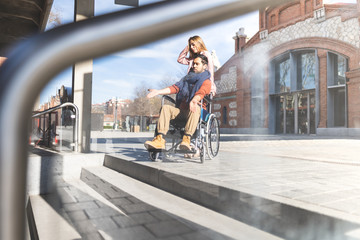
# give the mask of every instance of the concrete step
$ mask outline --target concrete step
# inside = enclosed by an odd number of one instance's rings
[[[29,225],[29,231],[30,239],[34,240],[41,239],[55,239],[54,236],[58,240],[81,239],[80,234],[52,207],[42,196],[38,195],[29,196],[27,207],[27,217]]]
[[[346,216],[342,213],[333,211],[309,204],[299,204],[298,202],[285,200],[282,198],[272,198],[267,195],[256,192],[247,191],[223,183],[208,179],[199,178],[198,176],[178,171],[174,167],[166,168],[162,162],[141,161],[124,155],[116,154],[118,155],[105,155],[104,166],[119,172],[190,201],[254,227],[284,239],[330,239],[350,239],[348,240],[360,239],[360,221],[352,216]],[[174,161],[167,164],[176,164],[176,161]]]
[[[248,239],[280,239],[280,238],[242,223],[234,219],[223,215],[159,189],[105,167],[91,167],[82,169],[81,180],[85,182],[124,213],[121,215],[111,216],[111,219],[119,226],[101,234],[106,239],[139,239]]]

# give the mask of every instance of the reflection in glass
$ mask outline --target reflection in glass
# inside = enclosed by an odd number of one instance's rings
[[[309,98],[310,104],[310,134],[314,134],[316,133],[315,128],[316,130],[315,121],[315,92],[310,92],[309,96],[310,100]]]
[[[328,65],[327,63],[328,70],[328,74],[327,78],[328,86],[336,86],[345,85],[346,83],[346,76],[345,74],[347,70],[347,59],[340,55],[333,53],[329,52],[328,55]]]
[[[290,133],[293,134],[294,132],[294,105],[294,99],[293,95],[287,95],[286,98],[286,133]]]
[[[346,66],[346,59],[344,57],[337,55],[337,71],[335,77],[335,84],[337,85],[341,85],[345,84],[346,80],[345,82],[346,76],[345,78]]]
[[[334,126],[337,127],[344,127],[345,125],[345,88],[340,88],[336,89],[333,89],[334,103]]]
[[[290,90],[290,60],[289,58],[277,64],[276,65],[276,92],[278,93],[285,92],[289,92]]]
[[[276,129],[276,133],[284,133],[284,96],[280,96],[276,97]]]
[[[307,134],[307,130],[309,126],[307,115],[308,113],[308,94],[306,93],[299,93],[298,96],[298,133],[301,134]]]
[[[315,87],[315,53],[313,52],[311,53],[300,54],[300,58],[301,64],[298,64],[298,67],[300,67],[299,71],[298,72],[302,75],[298,77],[298,90],[309,89],[314,89]]]

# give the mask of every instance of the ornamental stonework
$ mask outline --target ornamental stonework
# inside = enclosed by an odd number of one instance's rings
[[[221,104],[214,104],[213,106],[213,110],[217,110],[221,109]]]
[[[230,111],[229,114],[230,117],[237,117],[237,112],[235,111]]]
[[[232,108],[236,108],[237,107],[237,103],[238,102],[234,101],[229,103],[229,106],[232,110]]]
[[[229,121],[229,125],[233,127],[236,126],[237,126],[237,120],[233,119]]]
[[[341,20],[341,15],[336,17],[333,17],[321,22],[314,18],[310,18],[274,32],[269,33],[267,39],[259,42],[259,43],[245,50],[244,55],[244,59],[243,70],[245,74],[256,65],[258,67],[267,66],[269,57],[268,56],[268,52],[272,49],[287,42],[303,38],[320,37],[342,41],[352,45],[358,48],[360,47],[360,36],[359,31],[360,27],[358,19],[354,18],[344,21]]]
[[[357,18],[354,18],[344,21],[341,20],[341,16],[336,16],[338,17],[333,17],[319,23],[315,18],[309,18],[304,21],[295,24],[271,33],[268,36],[268,40],[270,43],[269,47],[274,48],[284,43],[301,38],[320,37],[342,41],[352,45],[359,48],[360,47],[359,28],[359,22]]]
[[[229,68],[229,73],[223,74],[221,75],[221,79],[217,81],[215,81],[215,83],[217,87],[217,92],[218,94],[232,92],[236,90],[236,86],[237,72],[236,72],[237,67],[235,66],[233,66]]]

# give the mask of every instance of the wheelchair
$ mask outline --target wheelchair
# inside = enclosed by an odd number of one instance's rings
[[[218,155],[220,144],[220,133],[219,124],[217,119],[215,115],[211,113],[211,109],[212,95],[205,97],[201,102],[202,107],[204,102],[205,101],[207,108],[205,109],[201,107],[201,114],[196,130],[191,139],[191,142],[193,146],[191,151],[185,151],[178,148],[182,140],[184,133],[185,122],[180,122],[175,119],[170,121],[169,131],[164,138],[167,143],[171,143],[171,148],[163,150],[155,149],[148,149],[149,157],[151,161],[156,161],[160,158],[160,154],[165,159],[176,153],[187,154],[195,154],[199,149],[200,153],[200,159],[201,163],[205,163],[204,162],[206,154],[210,160],[214,158]],[[165,105],[165,100],[175,105],[175,100],[167,95],[163,95],[161,106]],[[157,128],[155,131],[155,137],[157,134]]]

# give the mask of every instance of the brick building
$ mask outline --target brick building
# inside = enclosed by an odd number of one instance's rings
[[[289,134],[343,135],[345,136],[360,135],[360,23],[360,3],[326,4],[321,0],[298,0],[290,3],[271,8],[267,8],[259,11],[259,32],[246,42],[246,36],[243,29],[239,30],[234,38],[235,42],[235,53],[215,74],[215,80],[218,90],[213,107],[214,112],[220,121],[222,132]]]

